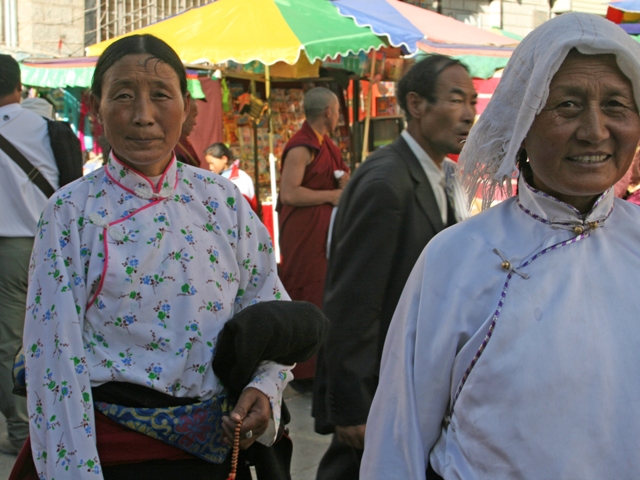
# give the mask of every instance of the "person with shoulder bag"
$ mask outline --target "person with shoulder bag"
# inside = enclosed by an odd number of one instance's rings
[[[22,87],[19,64],[10,55],[0,55],[0,167],[3,173],[0,177],[0,200],[3,207],[0,213],[0,308],[4,314],[0,318],[0,411],[7,419],[8,438],[0,438],[0,452],[7,454],[17,454],[28,434],[28,418],[25,400],[12,395],[13,382],[11,374],[14,357],[22,342],[27,289],[28,266],[38,221],[46,201],[58,187],[82,176],[82,157],[78,140],[69,126],[60,122],[50,121],[20,105]]]

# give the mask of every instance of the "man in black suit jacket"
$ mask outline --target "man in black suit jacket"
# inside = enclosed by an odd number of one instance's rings
[[[424,247],[438,232],[464,218],[466,211],[460,187],[447,171],[452,171],[452,163],[444,157],[450,153],[459,153],[475,118],[476,93],[466,68],[454,59],[439,55],[433,55],[415,65],[398,84],[398,100],[407,117],[407,128],[394,143],[375,152],[358,168],[342,195],[333,230],[324,298],[323,311],[331,322],[329,334],[319,354],[314,387],[313,410],[316,431],[323,434],[334,433],[333,441],[320,463],[317,480],[357,479],[363,447],[367,416],[377,387],[380,361],[387,329],[408,276]]]

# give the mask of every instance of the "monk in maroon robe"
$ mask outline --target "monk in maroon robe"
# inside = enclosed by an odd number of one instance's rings
[[[327,265],[327,237],[333,207],[337,205],[343,188],[349,178],[349,169],[343,160],[341,152],[328,135],[336,128],[339,118],[339,103],[337,98],[329,89],[318,87],[305,93],[304,104],[306,120],[301,129],[289,140],[283,152],[281,178],[277,209],[279,215],[281,262],[280,278],[291,299],[309,301],[321,309]],[[293,372],[296,379],[314,377],[315,363],[314,359],[297,366]],[[337,179],[335,172],[342,172]]]
[[[201,167],[201,162],[199,157],[191,143],[188,139],[188,137],[192,132],[196,124],[196,119],[198,112],[197,101],[192,100],[190,106],[190,111],[182,127],[180,140],[174,149],[174,151],[179,161],[195,167]]]

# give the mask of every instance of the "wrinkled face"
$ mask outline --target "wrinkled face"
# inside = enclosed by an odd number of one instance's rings
[[[173,156],[173,149],[179,140],[183,124],[189,110],[189,98],[182,95],[178,75],[170,66],[145,54],[127,55],[115,63],[104,73],[101,99],[92,98],[92,108],[99,122],[104,128],[104,133],[116,156],[124,163],[148,176],[161,175]]]
[[[551,81],[548,100],[544,108],[536,117],[524,141],[533,175],[533,186],[575,207],[583,213],[589,210],[597,197],[621,178],[629,167],[640,137],[640,121],[631,83],[618,68],[614,55],[584,55],[571,51]]]
[[[414,137],[435,162],[441,162],[448,153],[459,154],[475,119],[477,95],[470,76],[464,68],[454,64],[441,72],[437,81],[435,94],[436,102],[430,103],[413,91],[407,95],[407,104],[412,118],[411,122],[417,122],[417,138]]]
[[[228,160],[226,156],[224,156],[221,158],[215,157],[211,155],[205,155],[205,159],[209,167],[209,170],[217,174],[219,174],[227,168],[227,164]]]

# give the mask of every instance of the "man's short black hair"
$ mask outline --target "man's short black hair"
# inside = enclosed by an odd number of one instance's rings
[[[19,64],[12,56],[4,54],[0,54],[0,97],[4,97],[13,93],[21,86],[21,76]]]
[[[446,68],[457,65],[462,67],[468,72],[467,67],[456,59],[444,55],[434,54],[427,57],[414,65],[404,76],[400,81],[397,88],[397,96],[400,107],[404,110],[407,120],[411,120],[411,116],[408,110],[406,98],[409,92],[414,92],[431,103],[437,103],[436,92],[437,82],[440,75]]]

